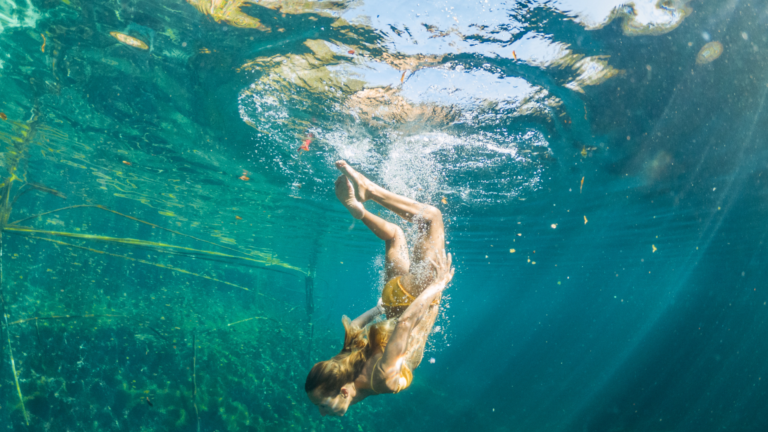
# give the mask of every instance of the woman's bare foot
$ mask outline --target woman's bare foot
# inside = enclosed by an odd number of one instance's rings
[[[362,203],[370,199],[370,189],[376,186],[364,176],[355,170],[344,161],[341,160],[336,162],[337,169],[342,172],[351,183],[353,185],[355,197],[358,202]]]
[[[338,201],[339,200],[355,219],[362,219],[365,214],[365,209],[362,203],[356,199],[353,186],[345,175],[340,175],[335,182],[335,190]]]

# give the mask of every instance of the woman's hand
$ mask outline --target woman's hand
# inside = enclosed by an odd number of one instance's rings
[[[433,283],[442,285],[442,291],[452,279],[454,275],[455,270],[452,266],[452,259],[451,254],[447,254],[443,248],[442,252],[437,252],[434,259],[429,260],[435,272],[435,279]]]

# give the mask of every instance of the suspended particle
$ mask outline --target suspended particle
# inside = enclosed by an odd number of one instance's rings
[[[514,249],[510,249],[509,251],[510,253],[514,253],[517,251]]]
[[[350,50],[349,49],[348,54],[353,55],[355,54],[355,51],[354,50]]]
[[[148,49],[148,45],[144,42],[138,39],[121,33],[115,32],[110,32],[111,37],[112,36],[122,43],[127,45],[133,47],[141,49],[146,50]]]
[[[557,228],[557,224],[555,223],[556,224],[551,224],[551,227],[552,229],[556,229]]]
[[[584,224],[586,225],[588,222],[588,220],[586,216],[584,216]]]
[[[130,166],[133,164],[127,161],[122,161],[123,164]]]
[[[652,251],[654,254],[657,250],[657,247],[654,245],[652,245]]]
[[[696,63],[700,65],[706,64],[711,62],[715,60],[721,56],[723,52],[723,46],[719,41],[714,41],[708,43],[703,46],[697,55],[696,59]]]
[[[301,152],[301,150],[305,151],[309,151],[309,145],[311,144],[313,137],[313,136],[310,132],[307,136],[307,138],[303,141],[302,145],[299,149]]]
[[[7,117],[5,113],[0,112],[0,119],[5,120],[7,120]]]
[[[441,202],[444,204],[448,204],[447,198],[446,197],[442,197]]]

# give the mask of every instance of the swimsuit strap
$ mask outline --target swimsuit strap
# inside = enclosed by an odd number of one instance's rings
[[[398,276],[397,279],[397,284],[399,287],[402,293],[403,293],[412,301],[416,300],[415,299],[415,297],[408,292],[403,286],[401,282],[401,277],[403,276]]]

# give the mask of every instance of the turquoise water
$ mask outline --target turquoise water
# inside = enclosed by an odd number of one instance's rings
[[[600,1],[355,2],[3,0],[0,5],[0,172],[3,319],[0,377],[0,424],[11,430],[225,430],[766,431],[768,296],[766,280],[766,123],[768,5],[764,2]],[[374,305],[382,285],[383,245],[336,202],[333,191],[334,161],[343,158],[382,186],[441,208],[457,270],[423,362],[407,392],[364,400],[341,419],[321,418],[302,391],[310,364],[337,354],[342,342],[341,314],[356,316]],[[395,222],[396,216],[370,202],[367,209]]]

